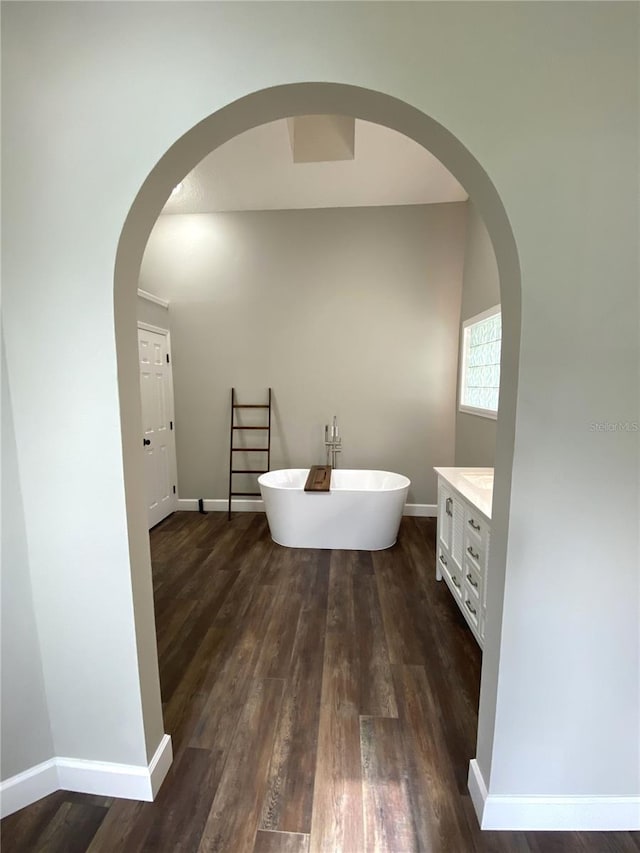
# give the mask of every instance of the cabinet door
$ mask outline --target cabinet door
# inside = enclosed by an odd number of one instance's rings
[[[450,519],[451,523],[450,544],[450,553],[461,578],[464,559],[464,533],[465,503],[454,493],[452,493],[451,514]]]
[[[453,492],[439,479],[438,486],[438,538],[442,546],[449,552],[451,551],[451,541],[453,514]]]

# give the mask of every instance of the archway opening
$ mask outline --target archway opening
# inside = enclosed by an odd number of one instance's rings
[[[130,210],[119,241],[115,269],[114,306],[128,530],[135,613],[140,652],[156,666],[140,666],[143,696],[152,695],[157,677],[157,652],[149,638],[153,636],[153,606],[148,536],[144,500],[144,475],[139,447],[141,429],[140,396],[137,372],[136,294],[143,255],[153,226],[173,188],[208,153],[246,130],[278,119],[313,114],[343,115],[385,126],[409,137],[432,153],[457,179],[470,195],[490,235],[498,267],[502,316],[501,387],[497,431],[492,519],[491,581],[487,601],[488,632],[485,638],[478,732],[477,759],[486,781],[490,774],[500,643],[512,461],[514,446],[520,336],[520,273],[516,246],[509,220],[498,192],[479,162],[450,131],[417,109],[386,94],[343,84],[309,83],[280,86],[256,92],[217,111],[184,134],[157,163],[144,182]]]

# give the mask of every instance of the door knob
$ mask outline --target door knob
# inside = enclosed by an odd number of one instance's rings
[[[147,446],[151,444],[151,440],[146,438],[143,438],[143,446]]]

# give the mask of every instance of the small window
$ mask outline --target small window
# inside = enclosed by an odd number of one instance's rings
[[[500,379],[501,331],[501,311],[499,305],[463,322],[462,330],[462,344],[460,394],[459,407],[461,411],[496,419],[497,415]]]

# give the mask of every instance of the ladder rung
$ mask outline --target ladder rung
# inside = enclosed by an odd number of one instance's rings
[[[232,499],[237,498],[262,498],[261,491],[232,491],[233,475],[261,475],[267,473],[270,469],[272,410],[272,389],[268,388],[268,403],[237,403],[235,388],[231,388],[231,397],[230,452],[229,478],[228,519],[232,518]],[[268,421],[266,425],[244,425],[236,423],[235,409],[268,410]],[[253,464],[266,464],[266,469],[246,468],[239,469],[233,468],[234,460],[233,453],[257,453],[266,454],[266,461],[257,460]],[[261,446],[234,446],[234,435],[245,431],[256,431],[266,433],[266,442]],[[236,464],[252,464],[244,459],[238,460]],[[241,437],[239,441],[251,441],[250,437]],[[253,419],[260,421],[266,420],[262,415]],[[245,485],[257,485],[250,481]],[[242,416],[238,416],[238,420],[242,420]],[[260,441],[259,435],[255,439]]]

